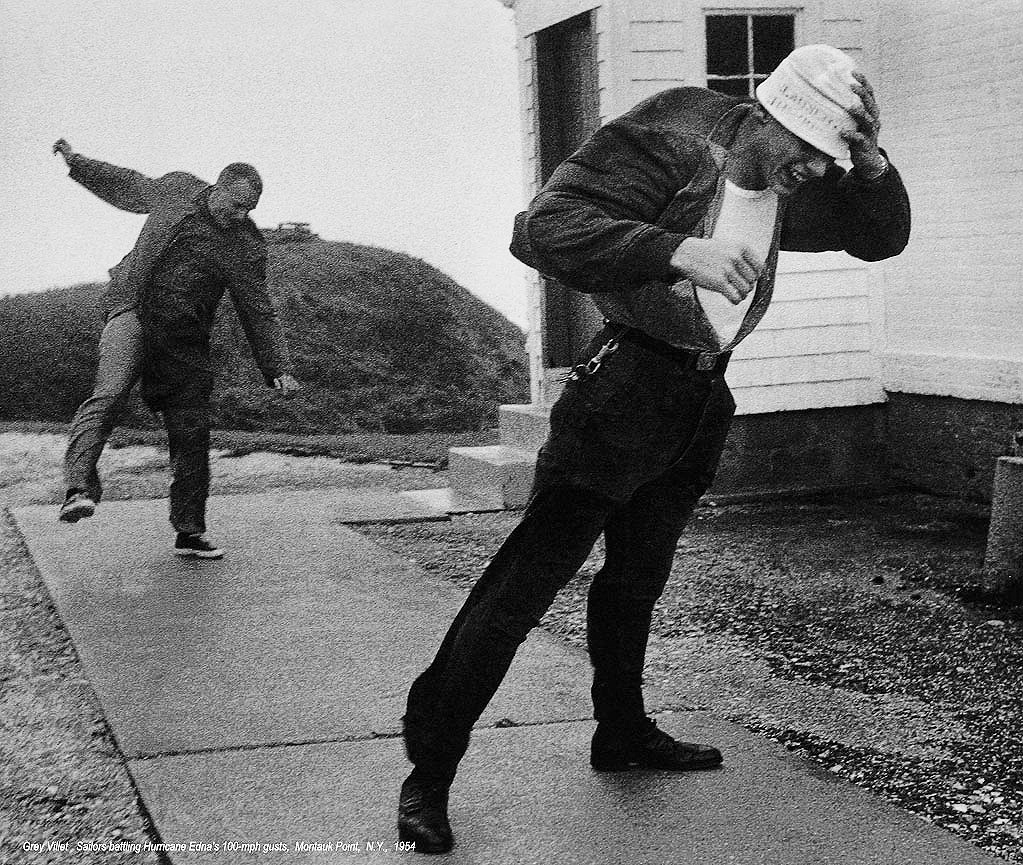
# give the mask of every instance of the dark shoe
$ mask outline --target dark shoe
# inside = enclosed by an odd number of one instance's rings
[[[75,523],[80,519],[90,517],[95,513],[96,503],[86,492],[78,490],[69,490],[64,503],[60,509],[58,519],[63,522]]]
[[[196,557],[206,559],[221,559],[224,555],[224,551],[212,544],[203,535],[178,533],[174,548],[175,555],[182,557]]]
[[[447,815],[448,795],[449,788],[447,784],[420,780],[414,770],[402,785],[398,809],[398,832],[400,841],[411,842],[415,845],[415,853],[440,854],[450,851],[455,845]]]
[[[598,771],[626,771],[632,769],[648,769],[674,771],[686,771],[718,767],[722,762],[722,755],[718,749],[708,745],[680,742],[658,728],[652,720],[647,719],[647,724],[637,733],[625,736],[599,723],[591,744],[591,766]]]

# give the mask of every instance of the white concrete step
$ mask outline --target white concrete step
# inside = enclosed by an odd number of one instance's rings
[[[549,425],[549,411],[541,405],[529,404],[508,404],[499,407],[500,443],[505,446],[528,451],[536,452],[546,439]]]
[[[451,515],[459,514],[491,512],[505,510],[504,505],[496,503],[492,499],[486,501],[455,490],[450,487],[405,491],[398,493],[400,497],[405,498],[431,509]]]
[[[449,482],[456,495],[461,495],[498,508],[520,508],[526,505],[532,484],[536,455],[535,450],[527,450],[511,447],[502,444],[482,447],[452,447],[449,452]]]

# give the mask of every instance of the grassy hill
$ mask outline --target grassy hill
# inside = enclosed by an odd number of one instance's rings
[[[214,397],[214,425],[219,428],[303,433],[463,431],[494,425],[498,403],[524,401],[528,394],[528,373],[522,331],[434,267],[409,256],[373,247],[314,239],[301,242],[270,242],[269,283],[283,321],[295,363],[295,375],[306,387],[294,400],[283,401],[263,385],[229,298],[220,305],[214,339],[214,354],[219,372]],[[88,284],[41,293],[0,297],[0,419],[66,421],[91,390],[102,323],[99,305],[100,284]],[[155,421],[134,395],[125,422],[131,425],[152,425]]]

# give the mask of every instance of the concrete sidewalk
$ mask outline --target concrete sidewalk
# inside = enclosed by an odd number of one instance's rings
[[[209,522],[229,555],[221,562],[178,561],[171,555],[164,500],[105,503],[94,518],[69,527],[55,523],[55,507],[18,508],[13,513],[76,646],[152,818],[175,863],[394,861],[399,856],[394,825],[397,789],[407,769],[398,735],[406,687],[429,660],[463,595],[343,525],[367,521],[445,518],[428,506],[379,488],[213,497]],[[601,775],[588,769],[589,711],[587,658],[538,631],[527,642],[503,687],[485,714],[452,792],[451,818],[459,845],[444,861],[495,865],[532,862],[811,865],[818,863],[906,863],[964,865],[996,861],[964,842],[707,713],[661,712],[658,722],[672,733],[721,745],[727,760],[722,770],[695,774],[641,773]]]

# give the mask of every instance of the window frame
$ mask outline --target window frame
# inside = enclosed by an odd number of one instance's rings
[[[748,96],[744,97],[750,100],[755,99],[755,87],[770,74],[754,72],[753,17],[784,16],[792,18],[793,26],[793,48],[801,44],[800,33],[803,8],[799,7],[787,6],[778,7],[706,7],[702,10],[703,30],[701,42],[703,51],[702,63],[704,79],[704,86],[711,90],[711,81],[747,81]],[[746,71],[743,75],[711,75],[707,68],[708,55],[707,32],[707,18],[724,16],[746,17],[747,44]]]

